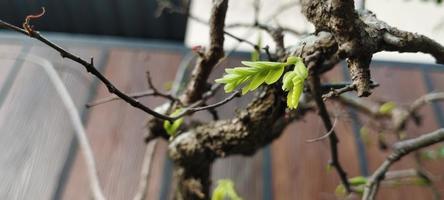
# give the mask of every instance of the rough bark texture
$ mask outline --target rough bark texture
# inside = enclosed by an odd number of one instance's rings
[[[183,103],[188,104],[192,103],[200,99],[203,93],[208,90],[207,80],[211,72],[214,67],[224,55],[224,51],[223,47],[224,43],[224,36],[225,18],[228,7],[228,0],[213,0],[213,4],[212,13],[210,20],[210,47],[208,52],[202,57],[198,61],[197,65],[192,73],[192,76],[184,95],[182,98]]]
[[[270,86],[266,91],[262,92],[243,112],[239,113],[237,117],[227,120],[221,120],[198,126],[181,134],[170,143],[169,148],[169,155],[175,163],[176,167],[175,172],[176,178],[181,184],[177,185],[182,196],[178,199],[208,199],[208,189],[210,185],[208,180],[209,170],[212,163],[216,158],[228,156],[234,154],[251,155],[264,146],[271,142],[280,135],[285,127],[291,120],[296,118],[311,108],[301,109],[288,118],[285,118],[285,102],[281,100],[282,92]]]

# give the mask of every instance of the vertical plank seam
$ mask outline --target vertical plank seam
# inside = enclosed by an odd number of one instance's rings
[[[272,180],[272,169],[271,156],[272,158],[271,149],[271,144],[267,146],[266,146],[263,151],[262,167],[263,177],[263,200],[271,200],[273,199]]]
[[[432,91],[435,90],[434,82],[433,84],[432,78],[429,73],[431,72],[424,66],[423,66],[421,71],[423,80],[423,84],[424,83],[426,87],[427,93],[434,92]],[[431,106],[432,106],[435,118],[437,121],[440,127],[444,127],[444,114],[442,109],[441,106],[439,106],[437,102],[431,102]]]

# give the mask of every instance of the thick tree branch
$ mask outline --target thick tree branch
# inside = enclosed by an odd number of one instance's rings
[[[169,145],[169,154],[179,168],[177,175],[182,184],[179,186],[182,193],[187,195],[183,199],[207,199],[209,183],[205,180],[202,180],[200,170],[206,171],[201,166],[209,166],[216,158],[229,156],[234,154],[251,155],[264,146],[271,142],[280,135],[288,123],[301,116],[306,112],[312,109],[312,107],[306,107],[302,102],[299,110],[293,114],[290,118],[285,118],[285,102],[281,100],[282,91],[270,87],[264,92],[247,107],[246,110],[238,114],[236,118],[225,120],[220,120],[195,127],[177,136]],[[204,198],[199,194],[205,194]]]
[[[201,98],[203,93],[208,89],[207,80],[211,72],[214,67],[224,55],[224,51],[223,47],[224,43],[224,36],[225,18],[228,6],[228,0],[213,0],[213,6],[210,19],[210,46],[209,50],[204,57],[200,58],[192,74],[192,77],[190,81],[184,94],[181,99],[184,104],[189,104],[194,102]]]

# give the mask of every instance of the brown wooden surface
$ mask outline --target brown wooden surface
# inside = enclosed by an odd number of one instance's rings
[[[7,60],[0,60],[0,199],[91,199],[84,161],[77,148],[72,129],[60,100],[42,70],[36,67],[29,67],[30,63]],[[252,157],[235,156],[218,160],[213,167],[213,183],[222,178],[229,178],[235,181],[239,193],[245,199],[284,200],[291,199],[337,199],[334,192],[339,180],[334,170],[328,171],[327,166],[330,156],[327,140],[311,143],[305,141],[327,132],[315,113],[310,113],[301,120],[290,125],[279,139],[272,144],[269,149],[259,151]],[[135,194],[146,146],[143,142],[147,115],[120,101],[116,101],[95,107],[83,115],[96,158],[100,180],[108,199],[131,199]],[[103,43],[99,41],[78,42],[68,39],[58,38],[65,46],[87,58],[94,55],[96,62],[102,65],[102,71],[124,92],[135,92],[147,89],[145,73],[148,69],[151,73],[154,82],[159,89],[172,80],[185,50],[145,47],[132,43]],[[372,69],[373,78],[381,85],[370,98],[393,101],[400,105],[405,105],[427,92],[444,90],[444,71],[436,67],[422,68],[417,66],[402,68],[400,63],[374,62]],[[61,75],[80,110],[84,111],[83,105],[88,101],[105,97],[109,95],[106,89],[76,64],[62,59],[52,50],[22,39],[2,41],[0,36],[0,53],[15,54],[33,54],[51,60]],[[341,161],[350,177],[362,175],[363,171],[358,156],[361,152],[356,143],[359,127],[367,123],[367,117],[360,115],[355,119],[350,111],[329,101],[329,110],[339,114],[336,129],[340,142],[339,148]],[[169,172],[171,166],[166,161],[166,141],[161,141],[156,148],[150,173],[147,199],[164,200],[174,190]],[[413,136],[433,130],[443,125],[438,112],[444,109],[444,103],[428,105],[419,111],[424,118],[421,128],[409,125],[408,136]],[[379,199],[431,199],[431,192],[426,188],[415,186],[382,188]],[[376,134],[372,133],[364,150],[369,172],[374,171],[388,154],[376,148]],[[247,105],[252,96],[236,99],[219,109],[222,118],[230,117],[238,107]],[[242,56],[237,55],[217,66],[213,78],[221,75],[224,67],[238,66]],[[425,162],[427,170],[438,175],[443,173],[444,161],[438,160]],[[327,74],[322,81],[335,82],[345,80],[340,66]],[[407,157],[392,169],[414,168],[413,158]],[[164,101],[159,98],[143,98],[142,102],[153,108]],[[195,117],[202,120],[210,120],[210,114],[202,112]],[[444,195],[444,182],[439,178],[436,185]],[[214,102],[227,96],[221,90],[212,101]],[[89,98],[94,93],[94,99]]]

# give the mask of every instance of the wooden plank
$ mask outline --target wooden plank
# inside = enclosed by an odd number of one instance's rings
[[[100,180],[105,192],[105,196],[109,199],[131,199],[136,192],[145,146],[143,139],[147,115],[143,112],[136,109],[123,102],[117,101],[112,102],[93,108],[90,113],[87,129],[96,158]],[[149,70],[153,75],[153,82],[160,88],[162,88],[162,84],[167,82],[173,80],[175,71],[181,59],[181,55],[162,52],[152,52],[132,51],[128,49],[113,49],[109,57],[108,64],[104,73],[119,88],[127,92],[133,92],[147,90],[145,75],[145,71]],[[83,158],[78,152],[62,199],[88,199],[90,195]],[[157,173],[161,170],[158,162],[163,158],[157,153],[154,159],[156,162],[152,172],[156,174],[150,178],[149,191],[160,192],[155,188],[158,188],[159,178]],[[142,103],[154,107],[161,104],[165,100],[157,98],[142,99]],[[109,95],[107,89],[101,84],[98,89],[97,98],[102,98]],[[165,155],[166,143],[161,143],[156,151]]]
[[[444,92],[444,71],[425,71],[425,76],[423,76],[425,82],[430,84],[428,90],[430,92]],[[444,161],[443,159],[424,161],[425,168],[434,176],[439,177],[443,175]],[[432,104],[432,106],[434,113],[433,115],[439,127],[444,127],[444,122],[443,118],[444,114],[444,102],[443,101]],[[444,193],[444,179],[440,178],[434,180],[434,184],[442,196]],[[427,149],[431,150],[436,150],[443,147],[444,143],[440,143],[432,146]],[[423,113],[427,115],[432,115],[432,113]]]
[[[222,179],[230,179],[234,181],[237,190],[242,198],[247,199],[263,199],[264,190],[271,190],[271,188],[264,188],[263,177],[263,170],[262,166],[263,160],[263,150],[260,150],[250,157],[242,156],[232,156],[217,160],[214,164],[212,170],[212,177],[213,189],[217,184],[217,180]],[[237,98],[223,106],[217,109],[218,112],[221,118],[230,118],[235,115],[235,110],[237,109],[246,107],[252,98],[252,94],[249,94],[241,98]],[[218,65],[210,78],[210,81],[222,76],[225,67],[232,67],[240,65],[240,61],[245,59],[237,57],[233,57],[225,60]],[[223,99],[228,95],[221,89],[209,103],[214,103]],[[211,116],[206,112],[201,112],[196,115],[201,117],[199,119],[206,121],[211,120]]]
[[[421,70],[413,68],[403,69],[401,64],[392,64],[388,66],[385,64],[379,64],[375,62],[372,68],[372,77],[382,85],[375,90],[370,99],[377,100],[393,101],[398,105],[407,105],[413,102],[414,100],[427,92],[422,77]],[[378,194],[378,198],[383,199],[431,199],[431,193],[426,188],[415,186],[402,186],[400,187],[382,187]],[[379,166],[391,151],[382,151],[378,148],[377,141],[378,133],[370,133],[369,141],[371,145],[367,145],[367,155],[369,162],[369,168],[371,173]],[[418,112],[424,116],[424,122],[421,127],[417,127],[409,123],[407,127],[407,132],[408,137],[413,137],[428,132],[437,128],[437,124],[432,114],[431,106],[426,106]],[[408,169],[415,167],[412,156],[407,156],[393,166],[391,170]],[[390,134],[384,134],[390,146],[395,140],[395,136]],[[359,116],[364,125],[368,122],[368,118],[361,115]]]
[[[314,113],[309,113],[301,120],[291,124],[279,139],[273,143],[272,148],[273,189],[274,199],[335,199],[334,190],[340,182],[335,170],[328,171],[327,167],[330,156],[328,140],[324,140],[313,143],[307,143],[305,140],[321,136],[327,132],[318,116]],[[356,149],[350,124],[340,115],[335,129],[340,140],[339,149],[340,161],[350,177],[359,175],[359,165],[356,158]],[[328,79],[323,78],[323,80],[331,79],[331,82],[342,80],[340,72],[330,72]],[[328,105],[332,112],[341,112],[342,108],[336,106]]]
[[[0,199],[51,199],[59,184],[59,178],[69,149],[69,145],[73,137],[73,130],[65,109],[47,76],[41,68],[32,63],[24,61],[22,70],[18,74],[0,110],[0,124],[1,134],[0,145],[2,153],[0,159],[0,179],[2,180],[0,188]],[[77,65],[73,68],[72,64],[61,60],[59,54],[45,47],[34,46],[29,53],[48,60],[55,65],[79,109],[82,110],[87,98],[91,82],[78,75],[85,73],[80,71]],[[97,55],[98,50],[83,49],[82,52],[91,55]]]

